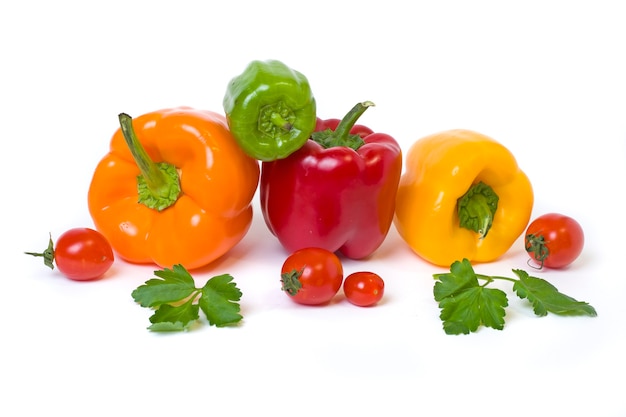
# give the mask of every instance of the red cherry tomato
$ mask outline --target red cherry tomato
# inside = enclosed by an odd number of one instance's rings
[[[282,267],[281,274],[282,290],[295,302],[307,305],[318,305],[328,303],[338,292],[343,281],[343,269],[340,260],[334,253],[322,248],[305,248],[292,253],[285,261]]]
[[[346,297],[349,302],[358,306],[365,307],[374,305],[382,299],[384,292],[384,281],[380,276],[372,272],[356,272],[347,276],[343,284],[343,290]]]
[[[538,264],[540,269],[544,266],[550,268],[561,268],[569,265],[577,259],[583,250],[584,242],[584,236],[583,229],[577,221],[570,217],[556,213],[548,213],[537,218],[531,223],[527,229],[525,237],[525,248],[532,260]]]
[[[42,253],[26,253],[35,256],[43,256],[45,264],[53,269],[53,261],[63,275],[72,280],[83,281],[99,279],[109,270],[114,261],[114,256],[111,246],[104,236],[95,230],[87,228],[75,228],[67,231],[58,237],[55,248],[51,238],[47,249]]]

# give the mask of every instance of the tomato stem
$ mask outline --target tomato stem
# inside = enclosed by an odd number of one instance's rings
[[[525,238],[525,248],[528,253],[532,254],[533,259],[540,263],[539,269],[543,269],[544,261],[549,257],[549,249],[546,243],[548,243],[543,235],[528,234]]]
[[[48,246],[42,253],[30,252],[25,252],[25,254],[30,255],[37,257],[43,257],[44,261],[44,264],[53,270],[54,268],[54,261],[55,255],[54,248],[54,244],[50,234]]]
[[[304,271],[304,269],[299,271],[294,269],[294,270],[281,274],[281,281],[282,285],[281,289],[286,292],[291,296],[295,296],[302,287],[302,284],[300,280],[300,277]]]

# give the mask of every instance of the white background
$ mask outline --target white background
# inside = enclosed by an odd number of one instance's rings
[[[7,416],[48,415],[84,416],[125,415],[341,415],[446,416],[475,411],[485,416],[508,415],[626,416],[624,341],[625,296],[623,199],[626,155],[626,26],[620,1],[322,1],[125,1],[87,2],[23,0],[0,5],[0,119],[2,123],[2,277],[0,311],[0,414]],[[539,273],[566,294],[591,303],[599,313],[597,318],[538,317],[504,285],[510,300],[504,331],[485,329],[467,336],[445,336],[432,293],[434,267],[415,257],[392,228],[387,240],[370,260],[344,262],[346,273],[362,269],[378,272],[387,282],[385,301],[367,310],[350,305],[341,295],[329,306],[314,309],[295,305],[280,291],[279,271],[286,254],[266,229],[255,198],[255,218],[248,236],[222,260],[195,276],[199,284],[216,274],[231,273],[243,293],[241,327],[220,329],[205,325],[186,333],[154,334],[146,330],[151,312],[133,303],[131,291],[152,276],[153,266],[134,266],[118,261],[103,281],[84,283],[71,282],[22,252],[45,249],[49,231],[55,237],[71,227],[92,226],[85,197],[94,167],[106,151],[120,111],[135,116],[161,108],[183,105],[220,111],[227,82],[254,59],[278,59],[305,74],[311,83],[321,118],[341,117],[359,100],[375,101],[359,122],[396,137],[405,151],[418,138],[441,130],[466,127],[494,137],[510,149],[533,182],[536,201],[533,216],[556,210],[579,220],[586,232],[585,252],[569,270]],[[527,268],[521,240],[500,261],[476,267],[477,272],[510,275],[512,268]]]

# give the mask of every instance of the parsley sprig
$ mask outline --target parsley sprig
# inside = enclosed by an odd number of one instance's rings
[[[233,277],[227,274],[216,276],[209,279],[203,287],[197,288],[194,280],[190,273],[181,265],[174,265],[172,269],[165,268],[153,272],[157,278],[150,279],[134,290],[131,294],[134,300],[142,306],[155,309],[154,314],[149,319],[152,324],[147,329],[158,332],[167,331],[180,331],[189,329],[191,325],[199,320],[199,312],[201,308],[211,326],[222,327],[238,323],[242,318],[239,302],[242,294],[233,281]]]
[[[452,264],[449,273],[435,274],[434,297],[438,303],[441,310],[440,317],[443,323],[443,329],[448,334],[468,334],[477,330],[480,325],[500,330],[504,329],[506,309],[508,305],[508,299],[505,292],[496,288],[486,288],[495,280],[504,280],[513,282],[513,290],[519,298],[528,300],[536,316],[544,316],[550,313],[567,316],[597,316],[596,310],[586,302],[579,301],[558,291],[556,287],[543,279],[530,276],[527,272],[517,269],[512,270],[516,278],[476,274],[469,260],[463,259]],[[485,281],[483,285],[479,285],[479,279]]]

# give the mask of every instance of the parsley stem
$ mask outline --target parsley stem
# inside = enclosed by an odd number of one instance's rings
[[[480,279],[487,280],[488,282],[492,282],[495,280],[504,280],[512,282],[514,282],[518,281],[517,279],[508,277],[500,276],[490,276],[482,274],[476,274],[476,277]]]

